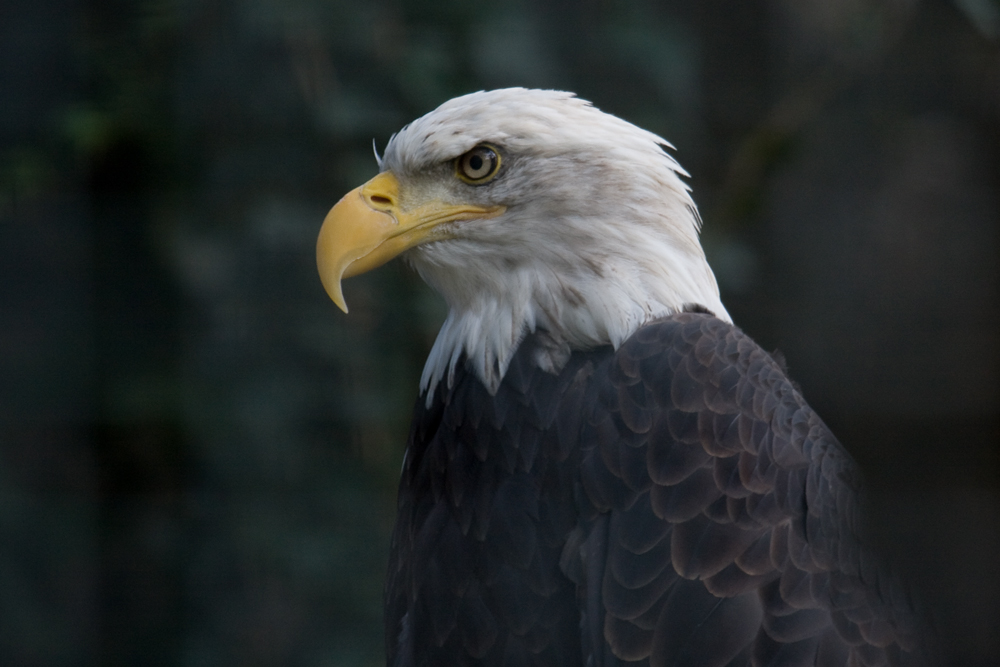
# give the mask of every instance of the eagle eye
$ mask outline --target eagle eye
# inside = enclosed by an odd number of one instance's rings
[[[485,183],[492,179],[498,172],[501,161],[499,152],[493,147],[486,144],[477,146],[461,156],[456,161],[456,173],[459,178],[469,184],[477,185]]]

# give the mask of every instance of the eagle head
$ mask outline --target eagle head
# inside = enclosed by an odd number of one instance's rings
[[[328,214],[318,237],[317,260],[322,282],[334,302],[346,312],[340,280],[368,271],[400,254],[447,303],[450,311],[430,354],[420,384],[429,401],[442,378],[451,380],[457,363],[464,357],[490,392],[495,392],[520,341],[530,332],[543,332],[546,344],[537,361],[544,369],[557,372],[573,350],[610,344],[616,347],[644,323],[696,303],[728,321],[715,279],[699,242],[700,219],[679,165],[664,149],[673,147],[662,138],[611,115],[566,92],[514,88],[467,94],[449,101],[401,129],[389,140],[376,177],[344,196]]]

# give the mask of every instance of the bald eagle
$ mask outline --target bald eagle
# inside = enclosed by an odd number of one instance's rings
[[[507,89],[459,96],[406,126],[389,140],[376,177],[343,197],[329,213],[317,239],[318,270],[329,296],[346,312],[340,281],[401,255],[450,307],[425,366],[403,465],[385,593],[387,666],[435,665],[866,665],[928,664],[929,644],[911,595],[874,556],[865,539],[857,467],[772,357],[732,324],[698,239],[700,217],[666,141],[565,92]]]

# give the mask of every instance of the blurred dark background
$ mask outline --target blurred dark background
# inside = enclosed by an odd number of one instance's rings
[[[704,242],[732,316],[763,346],[785,353],[793,378],[867,471],[881,544],[918,583],[947,640],[953,665],[992,666],[1000,655],[1000,290],[1000,4],[995,0],[719,0],[480,3],[403,0],[365,3],[312,0],[6,0],[0,4],[0,666],[381,665],[381,585],[403,443],[422,363],[445,312],[442,303],[398,263],[346,283],[349,318],[327,300],[315,272],[313,242],[325,212],[342,194],[376,173],[372,138],[381,148],[400,125],[460,93],[512,85],[567,89],[674,142],[705,219]]]

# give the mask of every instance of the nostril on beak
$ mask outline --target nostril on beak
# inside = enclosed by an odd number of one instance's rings
[[[392,201],[390,198],[378,195],[373,195],[369,197],[370,203],[375,206],[380,207],[392,207]]]

